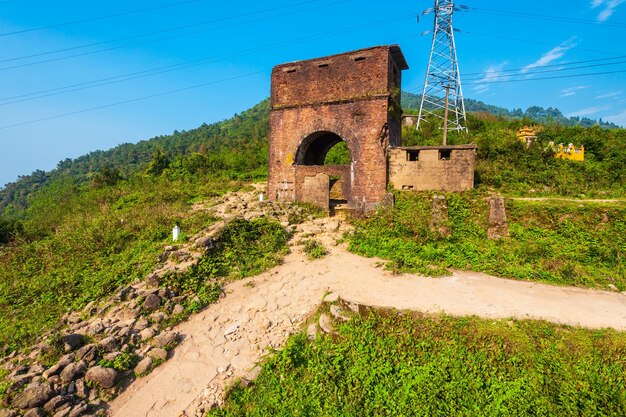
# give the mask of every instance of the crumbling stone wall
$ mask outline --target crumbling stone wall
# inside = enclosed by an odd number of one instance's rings
[[[395,189],[409,191],[426,191],[431,190],[453,192],[459,192],[474,188],[474,180],[476,145],[442,146],[404,147],[391,148],[389,159],[389,181]]]
[[[399,145],[401,141],[399,92],[401,85],[401,71],[408,68],[398,46],[380,46],[322,58],[279,65],[273,69],[270,126],[268,197],[273,200],[286,201],[307,201],[318,197],[318,190],[311,191],[304,185],[319,184],[306,179],[320,174],[341,176],[343,194],[352,209],[370,210],[384,199],[387,182],[387,150],[390,145]],[[352,160],[351,164],[340,169],[323,165],[324,156],[332,146],[342,140],[346,142]],[[317,195],[308,196],[309,191]]]

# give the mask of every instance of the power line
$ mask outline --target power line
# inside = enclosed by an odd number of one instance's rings
[[[581,77],[603,75],[615,74],[620,73],[625,73],[626,69],[622,70],[610,71],[603,72],[599,72],[579,74],[564,75],[547,77],[530,78],[509,80],[497,80],[481,82],[479,81],[475,81],[466,83],[464,84],[471,85],[480,85],[500,83],[527,82],[545,80],[560,79]],[[418,91],[418,88],[414,88],[406,91]]]
[[[0,126],[0,130],[46,121],[52,120],[69,116],[93,111],[139,101],[190,90],[207,86],[257,75],[266,72],[264,71],[256,71],[258,72],[249,73],[232,77],[207,82],[173,90],[166,91],[158,93],[126,100],[99,106],[84,109],[80,110],[43,118],[21,122],[9,125]]]
[[[487,75],[483,77],[467,78],[465,80],[474,81],[478,80],[487,81],[490,79],[499,79],[503,77],[530,76],[536,74],[556,72],[569,71],[577,69],[591,68],[595,68],[626,63],[626,59],[621,61],[601,64],[584,65],[568,68],[558,68],[545,70],[531,71],[523,72],[524,69],[518,70],[505,70],[499,71],[491,75]],[[514,71],[517,73],[507,74],[500,74],[506,71]]]
[[[262,46],[254,48],[249,48],[241,51],[171,65],[159,67],[151,69],[80,83],[8,97],[0,98],[0,106],[18,103],[56,95],[109,85],[136,79],[143,78],[164,73],[181,70],[216,61],[220,59],[241,56],[273,49],[279,47],[302,43],[337,35],[357,31],[391,23],[410,17],[414,17],[414,14],[406,14],[401,16],[391,18],[343,29],[309,36],[287,41]]]
[[[608,58],[597,59],[591,60],[575,61],[567,63],[557,64],[550,64],[542,65],[535,68],[561,67],[571,65],[595,62],[602,62],[606,61],[626,58],[626,54],[621,56],[619,56]],[[521,71],[526,68],[517,68],[515,69],[498,70],[497,73],[508,72],[512,72]],[[465,75],[486,75],[488,72],[475,72],[473,73],[465,73]]]
[[[54,58],[47,59],[4,67],[0,67],[0,71],[22,68],[46,63],[59,61],[68,59],[107,52],[132,46],[147,44],[180,37],[192,35],[209,31],[223,29],[244,24],[257,22],[264,20],[269,17],[262,17],[229,24],[181,34],[167,36],[135,43],[125,44],[107,48]],[[317,9],[353,1],[355,0],[343,0],[320,5],[306,9],[298,10],[271,16],[268,18],[282,17]],[[225,20],[231,20],[236,17],[231,17],[220,20],[219,19],[201,24],[205,25]],[[314,3],[318,2],[310,0],[297,4]],[[287,7],[274,8],[276,9],[282,9]]]
[[[167,4],[145,8],[132,10],[105,15],[86,18],[78,20],[60,23],[32,28],[19,30],[10,32],[0,33],[0,37],[4,37],[9,36],[42,30],[79,24],[103,20],[132,14],[136,14],[167,8],[174,7],[186,4],[199,2],[201,0],[186,0]]]
[[[534,81],[555,79],[570,78],[591,76],[602,75],[614,74],[621,73],[625,73],[626,69],[624,70],[618,70],[614,71],[600,72],[581,74],[576,74],[556,76],[548,77],[530,78],[526,79],[504,80],[497,80],[485,82],[471,82],[466,84],[487,84],[496,83],[519,82]]]
[[[586,24],[609,26],[620,28],[626,28],[626,23],[620,22],[599,21],[595,20],[578,18],[574,18],[559,16],[554,16],[531,13],[515,11],[498,10],[494,9],[472,8],[470,9],[476,12],[493,15],[502,16],[522,18],[528,18],[532,19],[565,23]]]
[[[207,82],[172,90],[165,91],[149,95],[129,99],[107,104],[56,115],[17,123],[9,125],[0,126],[1,130],[47,121],[79,114],[103,109],[140,101],[190,90],[225,82],[239,79],[265,73],[267,71],[258,71],[231,77]],[[374,24],[357,26],[347,30],[337,31],[325,34],[322,36],[331,36],[340,33],[372,27]],[[400,16],[399,17],[378,22],[376,25],[380,24],[384,22],[388,23],[395,20],[409,16],[414,17],[414,14]],[[408,37],[415,37],[414,34]],[[311,40],[316,39],[311,37]],[[323,35],[319,35],[318,38]]]
[[[246,13],[190,24],[177,26],[149,32],[142,33],[124,37],[103,41],[95,42],[59,49],[5,59],[0,60],[0,62],[9,62],[32,58],[80,49],[123,41],[165,33],[197,27],[230,20],[235,20],[244,17],[256,15],[270,12],[286,8],[296,7],[301,5],[313,3],[318,3],[318,0],[308,0],[290,4],[287,6],[276,7],[254,11]],[[133,46],[137,44],[127,44],[123,46]],[[329,5],[334,5],[338,3],[332,3]],[[186,36],[184,34],[179,36]]]
[[[512,37],[492,34],[469,31],[462,30],[461,32],[465,34],[482,36],[492,38],[510,40],[527,43],[542,45],[553,47],[557,47],[562,45],[552,43],[533,40]],[[597,53],[607,55],[616,55],[616,52],[610,52],[586,48],[582,48],[577,46],[570,49],[582,51]]]

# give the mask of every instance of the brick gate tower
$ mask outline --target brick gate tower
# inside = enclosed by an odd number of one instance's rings
[[[279,65],[274,68],[272,74],[269,151],[269,172],[268,197],[273,200],[309,202],[328,209],[334,204],[345,204],[347,208],[368,211],[384,200],[387,184],[387,153],[390,146],[401,146],[401,121],[402,111],[400,105],[401,71],[409,68],[399,47],[394,45],[369,48],[327,57]],[[325,158],[330,149],[343,141],[349,150],[351,163],[344,165],[325,165]]]

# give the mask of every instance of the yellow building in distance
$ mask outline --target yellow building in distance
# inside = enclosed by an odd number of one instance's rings
[[[555,152],[554,158],[567,159],[577,161],[584,161],[584,144],[579,147],[575,147],[571,142],[568,146],[564,146],[562,143],[557,146],[556,147],[552,141],[551,145]]]
[[[519,129],[517,133],[517,136],[520,141],[525,143],[527,147],[531,146],[537,138],[537,135],[535,129],[536,128],[525,126],[524,127]]]

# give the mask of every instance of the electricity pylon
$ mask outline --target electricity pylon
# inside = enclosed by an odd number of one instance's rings
[[[467,10],[467,6],[454,7],[454,0],[435,0],[434,8],[425,10],[422,15],[434,12],[435,16],[431,51],[421,101],[417,129],[424,122],[427,115],[432,115],[443,122],[444,139],[448,131],[466,131],[466,115],[455,43],[452,21],[454,11]]]

